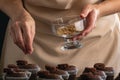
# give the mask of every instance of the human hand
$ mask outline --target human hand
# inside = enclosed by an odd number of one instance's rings
[[[35,23],[33,19],[29,13],[26,12],[21,15],[17,16],[12,19],[12,22],[10,26],[10,33],[12,37],[15,44],[21,49],[22,49],[22,51],[26,54],[31,54],[33,52],[33,48],[32,45],[35,34]]]
[[[81,19],[82,18],[85,18],[86,20],[85,24],[85,28],[82,32],[82,33],[74,37],[73,39],[80,39],[85,36],[89,33],[95,28],[95,24],[97,19],[99,16],[99,10],[97,9],[97,5],[92,4],[94,5],[90,4],[86,6],[82,9],[82,10],[80,14]]]

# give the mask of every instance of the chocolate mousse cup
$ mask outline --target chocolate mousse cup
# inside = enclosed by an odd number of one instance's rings
[[[63,77],[64,80],[65,78],[65,80],[69,78],[69,73],[67,71],[61,70],[53,66],[49,66],[47,65],[46,64],[45,69],[49,71],[50,73],[59,75]]]
[[[93,75],[97,75],[102,76],[100,77],[104,80],[106,80],[107,75],[106,75],[104,71],[96,70],[96,68],[88,67],[86,67],[83,72],[83,73],[87,73],[91,72]]]
[[[114,80],[114,72],[113,67],[105,67],[104,72],[106,73],[107,77],[107,79],[105,80]]]
[[[77,72],[78,74],[78,68],[77,70],[76,66],[65,64],[58,64],[57,68],[68,72],[69,76],[68,80],[73,80],[71,79],[75,80],[76,78]]]
[[[62,77],[62,76],[55,74],[53,74],[48,71],[39,71],[37,75],[38,75],[37,80],[64,80]]]
[[[31,76],[29,80],[36,80],[37,78],[37,72],[40,71],[40,67],[38,65],[34,64],[29,64],[28,61],[24,60],[17,60],[16,62],[19,68],[23,70],[27,70],[27,71],[31,72]]]
[[[29,80],[29,77],[31,77],[26,74],[28,73],[22,72],[14,72],[14,73],[3,75],[5,76],[5,80]]]
[[[34,64],[28,64],[27,66],[26,64],[26,69],[30,72],[32,73],[30,79],[28,80],[37,80],[37,72],[40,71],[40,67],[38,65]]]
[[[78,71],[78,68],[77,70],[76,66],[65,64],[58,64],[57,68],[68,72],[70,75],[76,75]]]
[[[78,80],[103,80],[101,76],[99,75],[94,75],[93,73],[89,72],[87,73],[85,73],[81,74]]]

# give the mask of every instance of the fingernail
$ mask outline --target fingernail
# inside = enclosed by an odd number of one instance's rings
[[[32,54],[32,50],[28,50],[27,52],[28,54]]]
[[[83,18],[85,17],[85,14],[81,14],[80,17]]]

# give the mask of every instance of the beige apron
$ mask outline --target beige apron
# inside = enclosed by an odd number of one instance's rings
[[[110,66],[114,67],[115,71],[115,74],[117,74],[120,70],[120,27],[118,15],[116,14],[111,15],[103,17],[98,20],[96,24],[96,28],[88,35],[81,41],[83,43],[83,47],[79,49],[77,49],[62,51],[60,48],[61,46],[64,42],[63,38],[58,37],[53,35],[50,24],[50,21],[56,18],[57,17],[71,15],[75,15],[80,14],[81,9],[83,6],[84,5],[88,3],[94,3],[99,2],[96,0],[27,0],[23,3],[25,4],[25,8],[29,11],[35,20],[36,22],[36,34],[34,42],[34,51],[32,55],[24,55],[22,51],[14,44],[10,36],[9,31],[9,26],[7,30],[3,48],[2,58],[3,66],[6,67],[7,65],[12,63],[15,64],[15,61],[20,59],[24,59],[29,61],[29,63],[33,63],[38,64],[42,69],[47,64],[52,65],[56,65],[62,63],[66,63],[74,65],[79,69],[78,75],[80,75],[85,67],[91,67],[96,63],[104,63],[107,65],[105,66]]]

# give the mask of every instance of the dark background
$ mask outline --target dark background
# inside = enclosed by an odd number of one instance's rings
[[[9,17],[1,11],[0,12],[0,54],[1,56],[2,47],[5,33],[6,29],[8,23]]]

